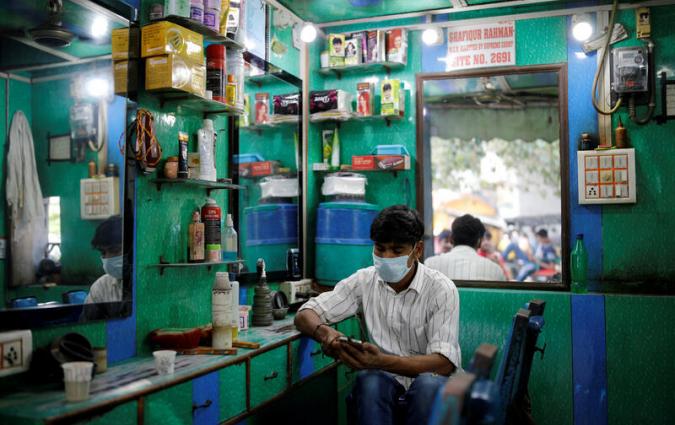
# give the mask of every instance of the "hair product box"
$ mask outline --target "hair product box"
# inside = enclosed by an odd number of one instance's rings
[[[383,80],[381,84],[381,115],[386,116],[403,116],[405,111],[405,100],[404,93],[402,89],[401,81],[397,79],[393,79],[389,80]]]
[[[373,114],[374,87],[374,83],[370,82],[361,82],[357,84],[357,114],[360,116],[372,116]]]
[[[407,30],[399,28],[387,31],[386,38],[386,51],[387,61],[392,62],[396,62],[406,64],[407,62]]]

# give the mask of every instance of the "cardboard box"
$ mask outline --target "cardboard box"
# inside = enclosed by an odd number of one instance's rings
[[[112,59],[116,61],[118,60],[134,58],[138,58],[138,51],[139,33],[138,28],[118,28],[111,31],[111,37]]]
[[[403,117],[405,110],[405,99],[404,92],[402,89],[401,81],[397,79],[388,80],[386,79],[381,82],[381,116],[396,116]]]
[[[387,31],[386,36],[386,49],[387,61],[392,62],[396,62],[406,64],[407,62],[407,30],[400,28]]]
[[[352,170],[356,171],[379,170],[410,170],[410,156],[406,155],[363,155],[361,156],[352,156]]]
[[[204,62],[203,41],[203,36],[197,33],[173,23],[165,21],[161,21],[142,27],[141,32],[141,57],[145,58],[154,56],[170,54],[178,55],[187,60],[198,63]]]
[[[348,38],[345,42],[345,54],[344,65],[357,65],[361,63],[361,47],[359,38]]]
[[[151,57],[146,59],[145,85],[146,90],[165,90],[170,89],[180,90],[195,94],[204,98],[206,83],[206,66],[202,63],[194,63],[185,60],[181,57],[176,55],[164,55],[162,56]]]
[[[125,95],[131,92],[137,91],[137,87],[138,81],[137,82],[138,68],[138,59],[130,59],[132,60],[115,61],[113,65],[114,81],[114,93],[116,94]]]
[[[239,177],[245,178],[269,176],[270,175],[276,174],[277,170],[279,164],[278,161],[261,161],[257,162],[240,163],[238,166],[239,173]]]
[[[265,124],[270,122],[270,118],[269,109],[270,109],[269,102],[269,93],[265,92],[260,92],[255,94],[255,115],[254,120],[255,124]]]
[[[351,37],[358,39],[361,47],[360,60],[361,63],[366,63],[368,56],[368,31],[360,31],[351,34]]]
[[[360,116],[373,116],[374,84],[375,83],[369,82],[361,82],[357,84],[357,114]]]
[[[345,54],[345,35],[341,34],[329,34],[328,38],[329,56],[332,57],[339,57],[344,58]]]

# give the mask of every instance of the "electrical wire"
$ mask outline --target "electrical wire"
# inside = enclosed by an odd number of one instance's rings
[[[622,101],[621,96],[614,106],[608,111],[603,110],[597,99],[597,87],[600,73],[603,72],[606,63],[606,59],[609,53],[609,47],[613,31],[618,5],[618,0],[613,0],[613,4],[611,12],[609,25],[606,34],[606,38],[603,49],[602,56],[594,77],[592,89],[592,104],[597,112],[603,115],[610,115],[617,111],[621,105]]]
[[[127,126],[126,133],[126,140],[128,148],[138,162],[143,172],[147,174],[154,172],[162,156],[162,149],[154,133],[154,118],[151,112],[146,109],[138,109],[135,119]],[[124,136],[123,132],[118,140],[118,147],[122,155],[125,155],[124,149],[125,147],[122,143]],[[137,137],[133,141],[134,135]]]
[[[637,124],[642,125],[646,124],[651,120],[656,106],[655,99],[655,95],[656,89],[655,85],[654,64],[654,45],[653,40],[647,39],[648,59],[648,71],[651,75],[648,76],[649,82],[649,90],[650,94],[648,106],[648,111],[645,117],[639,119],[637,116],[635,101],[635,94],[631,95],[628,106],[629,116],[631,120]]]

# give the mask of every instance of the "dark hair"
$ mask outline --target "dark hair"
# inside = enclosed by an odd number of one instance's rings
[[[472,247],[476,247],[480,239],[485,233],[486,229],[482,222],[477,218],[473,217],[472,215],[466,214],[454,220],[452,224],[452,237],[454,246],[461,245],[467,245]]]
[[[391,84],[387,83],[383,85],[382,89],[383,91],[387,90],[391,90],[392,88]]]
[[[338,37],[336,37],[332,39],[332,44],[342,44],[342,39]]]
[[[448,229],[444,229],[438,236],[439,240],[445,241],[447,240],[449,241],[452,235],[452,232]]]
[[[409,208],[404,205],[396,205],[384,209],[380,212],[371,225],[370,234],[370,238],[377,243],[390,243],[390,242],[414,245],[423,238],[424,230],[424,225],[417,211]]]
[[[122,243],[122,219],[120,215],[114,215],[99,224],[91,241],[92,248],[98,249],[112,247],[121,247]]]
[[[537,235],[543,238],[548,238],[548,234],[547,230],[542,228],[537,231],[536,234]]]

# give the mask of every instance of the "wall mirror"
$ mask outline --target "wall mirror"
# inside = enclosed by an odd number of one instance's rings
[[[129,102],[123,93],[125,84],[114,86],[111,53],[111,30],[128,26],[136,11],[121,5],[112,11],[89,1],[54,1],[33,0],[4,2],[0,25],[0,87],[2,102],[0,117],[4,158],[2,169],[2,236],[5,248],[0,263],[2,283],[0,328],[30,328],[70,322],[124,317],[131,313],[131,291],[133,230],[133,193],[127,189],[132,177],[120,148],[125,137]]]
[[[245,98],[246,110],[243,116],[236,121],[238,125],[234,127],[235,134],[229,139],[234,142],[231,168],[237,183],[247,188],[238,192],[239,197],[231,197],[236,204],[231,210],[236,211],[240,250],[244,263],[241,280],[246,280],[246,274],[256,272],[256,259],[261,258],[265,259],[268,279],[277,280],[300,279],[302,272],[302,256],[300,250],[300,236],[302,232],[302,190],[301,112],[302,82],[297,77],[248,52],[244,54],[245,66]]]
[[[480,219],[487,229],[477,253],[497,263],[504,276],[504,282],[457,282],[461,285],[481,285],[522,288],[529,287],[561,287],[567,280],[567,218],[567,191],[566,78],[564,65],[482,70],[468,73],[422,74],[417,77],[418,132],[418,159],[424,162],[418,177],[418,205],[425,219],[427,237],[424,257],[439,255],[452,250],[451,227],[454,219],[465,214],[470,214]]]

